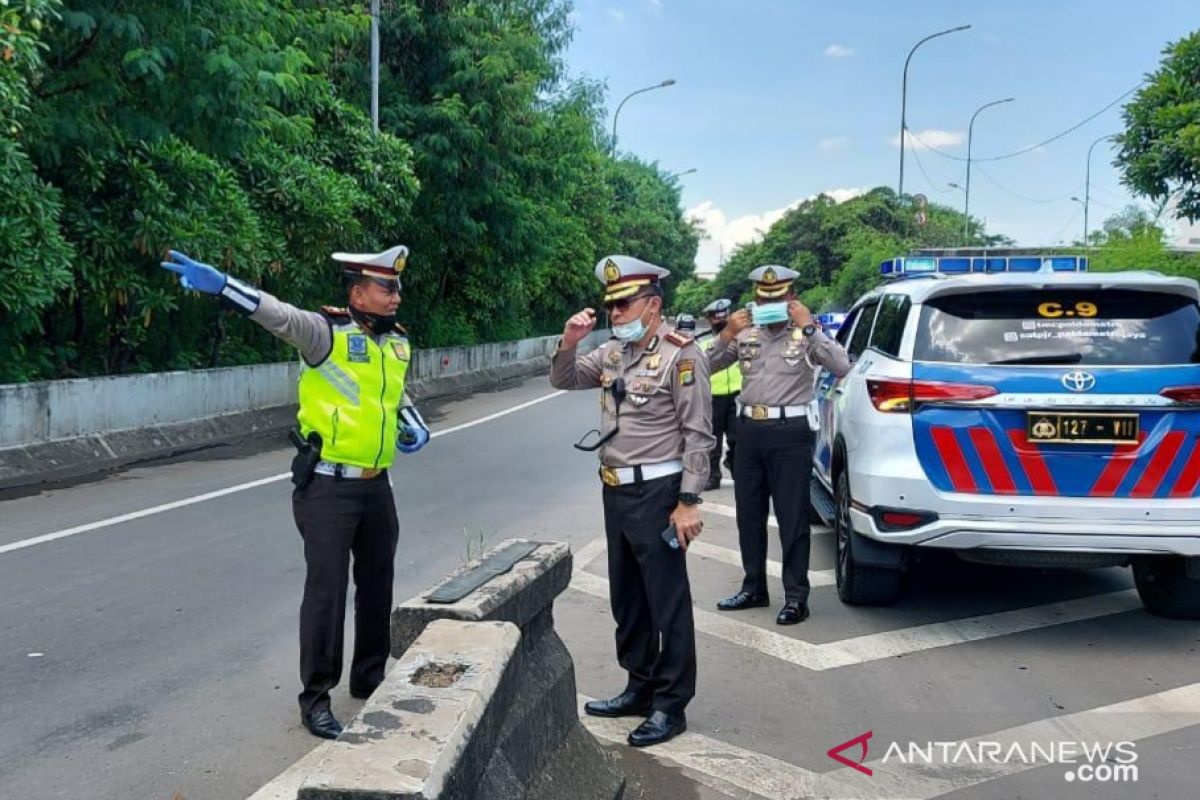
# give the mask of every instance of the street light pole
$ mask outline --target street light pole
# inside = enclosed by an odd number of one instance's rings
[[[987,108],[1011,102],[1016,98],[1010,97],[1004,99],[990,102],[978,108],[971,117],[968,135],[968,151],[966,167],[966,178],[964,212],[964,244],[969,245],[969,195],[970,191],[973,126],[978,115]]]
[[[907,72],[913,55],[920,46],[932,39],[953,33],[969,29],[971,25],[965,25],[932,34],[918,41],[911,49],[906,59],[903,71],[902,84],[902,108],[900,132],[900,163],[898,193],[899,198],[903,200],[906,129]]]
[[[677,82],[673,79],[667,79],[655,85],[642,88],[632,92],[622,99],[617,108],[614,114],[612,138],[612,155],[616,155],[617,137],[617,123],[621,109],[626,102],[633,97],[640,94],[662,88],[672,86]]]
[[[1087,158],[1087,164],[1085,176],[1084,215],[1084,238],[1083,243],[1085,247],[1089,246],[1088,236],[1089,232],[1090,185],[1090,165],[1093,148],[1102,141],[1112,138],[1115,134],[1110,134],[1098,138],[1092,142],[1088,149]]]
[[[1071,196],[1070,200],[1078,203],[1084,208],[1084,245],[1086,248],[1087,238],[1087,202],[1084,200],[1076,196]]]
[[[686,170],[668,175],[668,179],[673,179],[681,177],[685,175],[692,174],[697,172],[697,168],[691,168]]]
[[[961,185],[955,182],[951,182],[947,184],[951,188],[958,190],[966,195],[966,189]],[[963,244],[964,246],[968,245],[968,232],[966,223],[964,223],[964,233]]]
[[[379,82],[380,60],[380,0],[371,0],[370,61],[370,76],[371,88],[370,109],[373,135],[377,136],[379,131]]]

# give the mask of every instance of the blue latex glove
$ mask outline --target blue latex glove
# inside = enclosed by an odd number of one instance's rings
[[[226,285],[227,277],[224,273],[206,264],[198,262],[179,252],[173,250],[169,252],[170,261],[161,262],[161,267],[180,276],[180,282],[185,289],[194,290],[213,295],[219,295]]]
[[[425,429],[401,424],[397,444],[397,448],[401,453],[408,454],[412,454],[417,452],[423,448],[430,440],[430,433]]]

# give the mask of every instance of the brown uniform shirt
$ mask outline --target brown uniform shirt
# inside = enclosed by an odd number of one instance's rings
[[[611,467],[629,467],[682,459],[684,467],[681,492],[700,494],[708,478],[708,452],[716,444],[711,432],[711,395],[708,363],[694,341],[662,324],[644,349],[612,339],[586,355],[578,356],[573,348],[556,350],[552,360],[550,380],[554,388],[571,390],[601,387],[601,433],[611,431],[618,421],[611,385],[619,377],[625,379],[626,395],[619,414],[619,433],[599,451],[601,464]]]
[[[330,323],[322,314],[300,309],[280,300],[267,292],[260,290],[260,305],[249,317],[274,335],[295,346],[306,363],[315,366],[324,361],[331,352],[333,339]],[[406,391],[400,402],[401,407],[413,405]],[[379,344],[380,338],[365,330],[364,334],[370,336]]]
[[[841,378],[850,371],[851,365],[845,349],[819,329],[809,337],[804,336],[801,329],[789,322],[778,329],[751,327],[740,332],[729,343],[719,339],[708,353],[710,371],[716,372],[738,362],[744,379],[740,399],[742,405],[757,405],[777,407],[805,405],[812,399],[817,366],[823,366]]]

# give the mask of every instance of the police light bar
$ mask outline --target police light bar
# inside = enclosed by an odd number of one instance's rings
[[[954,275],[971,274],[1054,272],[1086,272],[1088,268],[1088,258],[1083,256],[1034,256],[935,257],[931,256],[900,257],[882,262],[880,266],[880,275],[889,278],[934,274]]]

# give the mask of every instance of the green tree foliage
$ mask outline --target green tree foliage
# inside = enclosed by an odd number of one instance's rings
[[[755,268],[767,264],[783,265],[800,273],[794,288],[814,311],[843,309],[878,282],[878,263],[914,248],[955,246],[963,241],[963,214],[942,205],[929,204],[924,224],[918,223],[913,207],[907,202],[900,203],[892,189],[880,187],[840,204],[824,194],[805,201],[783,215],[761,239],[738,247],[711,282],[690,281],[681,287],[674,310],[694,313],[716,298],[728,297],[737,305],[751,299],[751,285],[746,275]],[[1011,243],[1003,236],[986,235],[973,219],[971,227],[972,246],[991,246]]]
[[[1089,271],[1148,270],[1200,279],[1200,256],[1194,253],[1173,252],[1167,249],[1163,230],[1144,208],[1130,205],[1105,220],[1101,230],[1090,235]]]
[[[608,157],[602,149],[603,88],[566,79],[560,57],[570,32],[563,0],[507,0],[493,3],[399,0],[384,3],[381,135],[375,137],[366,116],[369,19],[361,3],[308,0],[124,0],[33,0],[0,7],[0,122],[11,135],[0,138],[0,308],[0,381],[244,363],[290,357],[287,347],[205,298],[185,295],[157,265],[165,248],[179,248],[304,307],[342,301],[331,251],[379,250],[401,241],[412,248],[401,315],[421,346],[510,339],[555,330],[566,315],[597,296],[591,266],[604,252],[627,251],[663,263],[682,278],[690,276],[697,235],[682,219],[677,188],[652,166]]]
[[[1115,139],[1121,147],[1115,163],[1124,171],[1123,182],[1135,192],[1155,200],[1164,201],[1173,193],[1178,192],[1177,208],[1180,214],[1191,220],[1200,219],[1200,30],[1167,46],[1160,69],[1147,77],[1145,84],[1124,109],[1126,131]]]

